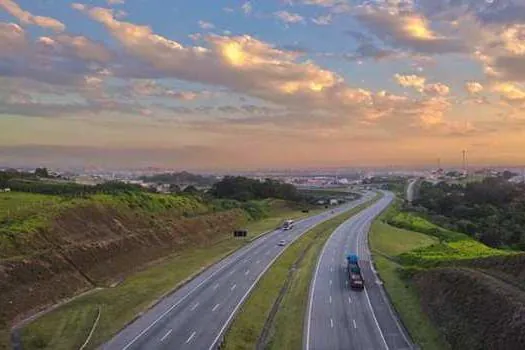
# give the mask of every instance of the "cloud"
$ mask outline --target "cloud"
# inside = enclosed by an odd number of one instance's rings
[[[252,11],[252,5],[250,1],[246,1],[241,7],[241,8],[245,14],[249,15]]]
[[[493,92],[499,93],[502,100],[510,105],[514,106],[525,107],[525,88],[517,84],[509,82],[504,82],[500,83],[496,83],[492,88]]]
[[[482,84],[478,82],[472,81],[470,81],[465,83],[465,89],[469,95],[474,95],[478,94],[483,91],[484,88]]]
[[[125,3],[125,0],[106,0],[109,6],[110,5],[121,5]]]
[[[55,19],[48,17],[40,16],[36,16],[22,9],[12,0],[0,0],[0,7],[2,7],[10,14],[15,17],[23,24],[30,24],[39,26],[45,28],[50,29],[57,32],[61,32],[65,30],[65,25],[59,21]]]
[[[420,91],[422,91],[425,85],[426,79],[426,78],[421,76],[415,75],[409,75],[395,74],[394,77],[398,84],[402,86],[403,87],[411,87],[415,88]]]
[[[304,22],[304,18],[300,15],[295,13],[291,13],[286,11],[279,11],[274,13],[274,16],[278,19],[285,23],[289,24],[294,23],[302,23]]]
[[[185,91],[177,91],[158,84],[153,80],[140,80],[134,81],[131,85],[131,90],[135,95],[140,96],[149,96],[166,97],[172,99],[180,100],[189,101],[196,99],[197,97],[205,95],[205,92]]]
[[[318,25],[327,25],[331,24],[332,20],[332,16],[331,14],[327,14],[329,15],[320,16],[312,19],[312,22]]]
[[[206,29],[211,29],[215,28],[215,25],[209,22],[204,21],[200,20],[199,21],[198,23],[201,29],[203,29],[208,30]]]
[[[432,30],[427,19],[420,14],[409,10],[402,10],[398,7],[381,5],[381,3],[376,5],[361,5],[352,10],[356,18],[381,40],[389,44],[405,48],[420,53],[431,54],[461,52],[467,52],[467,47],[459,38],[450,38],[440,35]]]
[[[353,89],[347,86],[341,77],[330,71],[321,68],[310,61],[299,62],[297,53],[281,50],[249,36],[230,37],[214,35],[207,36],[208,47],[184,47],[179,43],[156,34],[148,27],[117,20],[112,10],[94,7],[86,8],[82,10],[93,19],[103,24],[118,41],[129,55],[151,66],[159,76],[223,86],[233,91],[257,97],[267,101],[296,108],[305,109],[351,110],[361,108],[371,101],[370,92],[360,89]]]
[[[433,96],[445,96],[449,95],[450,91],[450,88],[446,85],[442,83],[436,83],[432,84],[428,84],[424,86],[423,91],[425,94]]]

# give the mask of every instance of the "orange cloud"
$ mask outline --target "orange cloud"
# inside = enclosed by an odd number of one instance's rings
[[[11,0],[0,0],[0,7],[2,7],[10,14],[18,19],[21,23],[26,24],[31,24],[39,26],[45,28],[51,29],[57,32],[61,32],[65,30],[65,25],[59,21],[55,19],[48,17],[40,16],[36,16],[20,8],[20,6]]]

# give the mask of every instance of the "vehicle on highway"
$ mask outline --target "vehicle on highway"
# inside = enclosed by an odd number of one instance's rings
[[[289,230],[293,228],[294,226],[294,221],[290,219],[288,220],[286,220],[283,224],[282,229],[285,230]]]
[[[285,246],[286,244],[286,240],[280,240],[278,244],[280,246]]]
[[[359,260],[358,256],[354,254],[347,255],[348,269],[348,276],[351,288],[357,290],[364,290],[364,280],[362,276],[360,267],[358,262]]]

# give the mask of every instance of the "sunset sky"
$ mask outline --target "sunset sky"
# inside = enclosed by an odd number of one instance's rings
[[[64,0],[0,0],[0,163],[55,166],[88,165],[119,167],[163,166],[184,169],[239,169],[274,167],[427,165],[441,158],[444,164],[459,164],[463,148],[468,150],[471,164],[525,164],[525,0],[263,0],[241,1],[197,0],[101,0],[76,3]]]

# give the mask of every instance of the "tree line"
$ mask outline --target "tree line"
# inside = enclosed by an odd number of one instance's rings
[[[240,201],[245,201],[269,198],[275,198],[293,201],[298,201],[303,199],[297,190],[295,186],[270,179],[262,181],[239,176],[227,176],[220,181],[214,184],[209,192],[212,195],[218,198],[234,199]]]
[[[488,178],[478,183],[470,183],[465,186],[457,184],[449,184],[442,182],[435,185],[425,182],[421,186],[418,199],[413,203],[429,215],[430,219],[436,223],[454,230],[466,233],[493,247],[507,247],[516,249],[525,250],[525,185],[513,184],[501,178]]]

